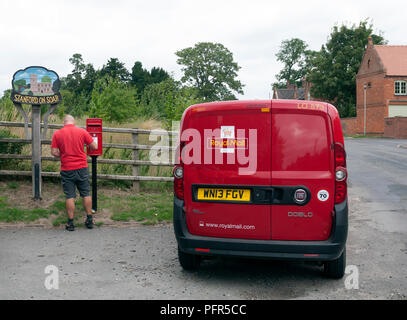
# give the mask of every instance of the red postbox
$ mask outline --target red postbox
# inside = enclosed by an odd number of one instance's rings
[[[90,156],[101,156],[103,153],[103,149],[102,128],[102,119],[98,118],[88,118],[86,121],[86,128],[87,130],[90,134],[97,145],[97,149],[95,150],[89,150],[89,148],[87,148],[87,154]]]

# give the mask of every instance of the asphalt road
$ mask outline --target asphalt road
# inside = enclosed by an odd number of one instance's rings
[[[184,272],[177,261],[175,237],[171,226],[145,226],[125,228],[102,227],[93,230],[77,229],[73,234],[60,229],[44,230],[23,229],[19,230],[0,230],[0,299],[229,299],[407,299],[407,149],[397,148],[399,144],[407,145],[407,140],[365,139],[348,139],[346,143],[350,181],[349,195],[350,205],[350,224],[347,255],[348,266],[354,266],[351,275],[355,276],[358,270],[358,289],[345,287],[346,279],[330,280],[321,276],[321,268],[314,264],[270,261],[257,261],[237,259],[218,259],[205,261],[198,272]],[[47,290],[45,285],[46,277],[45,269],[49,264],[57,267],[59,279],[59,289]]]

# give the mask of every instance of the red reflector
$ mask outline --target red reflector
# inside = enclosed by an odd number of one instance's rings
[[[210,249],[202,249],[196,248],[195,250],[198,252],[210,252]]]
[[[346,181],[336,181],[335,186],[335,204],[339,204],[345,201],[346,200],[347,192],[347,185]]]
[[[174,178],[174,192],[177,198],[181,200],[184,200],[184,192],[183,183],[183,179],[178,179]]]
[[[319,254],[304,254],[304,257],[319,257]]]

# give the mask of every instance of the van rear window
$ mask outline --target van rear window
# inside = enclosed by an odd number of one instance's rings
[[[330,169],[331,150],[330,149],[330,135],[328,123],[326,118],[318,115],[296,114],[277,113],[272,115],[272,171],[324,171]]]

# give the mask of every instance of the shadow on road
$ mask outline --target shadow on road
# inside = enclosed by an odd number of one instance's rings
[[[213,259],[203,260],[199,269],[192,272],[183,271],[182,276],[190,278],[187,280],[194,282],[203,282],[210,287],[231,288],[238,289],[242,297],[249,299],[281,299],[304,298],[310,293],[324,290],[336,284],[339,287],[343,287],[343,280],[333,280],[325,277],[322,273],[323,267],[311,262],[294,262],[270,260],[259,260],[235,258],[215,258]],[[224,297],[228,297],[226,289]]]

